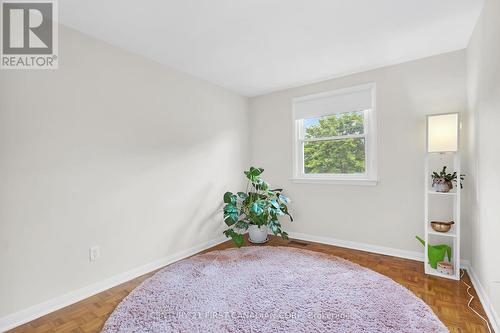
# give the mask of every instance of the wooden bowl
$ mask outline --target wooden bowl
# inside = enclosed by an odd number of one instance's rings
[[[439,221],[431,221],[431,225],[432,229],[438,232],[442,232],[444,233],[449,231],[454,223],[454,221],[447,222]]]

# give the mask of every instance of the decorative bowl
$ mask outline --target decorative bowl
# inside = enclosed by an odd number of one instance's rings
[[[432,229],[438,232],[442,232],[444,233],[449,231],[454,223],[454,221],[447,222],[439,221],[431,221],[431,225]]]

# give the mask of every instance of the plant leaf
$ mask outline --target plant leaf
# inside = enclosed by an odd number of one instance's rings
[[[224,223],[225,221],[226,225],[231,226],[235,224],[236,222],[231,215],[226,215],[224,218]]]
[[[235,225],[235,228],[240,229],[248,230],[247,229],[249,228],[249,224],[246,222],[242,220],[238,221]]]
[[[284,195],[280,194],[279,197],[280,200],[288,204],[290,201],[290,199]]]
[[[226,192],[224,195],[224,203],[228,204],[231,203],[232,203],[232,198],[233,194],[230,192]]]
[[[236,246],[239,248],[244,244],[244,239],[243,235],[239,234],[235,234],[232,238]]]
[[[264,211],[262,207],[261,201],[257,201],[253,203],[251,207],[252,212],[256,214],[257,215],[261,215]]]
[[[244,238],[242,234],[236,233],[233,229],[229,229],[223,232],[225,236],[232,239],[235,244],[238,248],[242,246],[244,242]]]

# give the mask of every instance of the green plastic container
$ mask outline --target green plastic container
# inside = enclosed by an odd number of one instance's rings
[[[446,254],[449,262],[450,261],[451,262],[452,251],[451,247],[445,244],[440,244],[442,245],[428,245],[428,255],[429,263],[432,268],[437,269],[437,266],[438,262],[443,261],[445,257]],[[425,245],[425,241],[421,238],[418,236],[415,237],[421,242],[424,247]]]

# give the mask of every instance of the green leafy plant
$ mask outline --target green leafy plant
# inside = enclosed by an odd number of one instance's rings
[[[224,231],[224,235],[233,240],[237,247],[241,247],[244,242],[243,233],[248,229],[250,225],[266,226],[272,231],[274,235],[279,235],[284,239],[288,239],[288,235],[282,228],[279,217],[287,215],[292,222],[294,220],[288,210],[289,199],[282,194],[283,189],[270,189],[269,184],[260,177],[265,169],[252,167],[248,171],[244,171],[247,180],[247,188],[246,192],[238,192],[234,194],[231,192],[225,192],[223,199],[225,204],[223,209],[224,215],[224,221],[229,228]]]
[[[438,173],[439,172],[433,172],[431,176],[433,181],[433,184],[446,183],[449,187],[450,189],[453,188],[453,182],[457,182],[457,172],[449,173],[446,172],[447,167],[443,165],[443,169]],[[466,174],[461,174],[460,177],[460,187],[463,188],[462,180],[463,182],[465,175]]]

